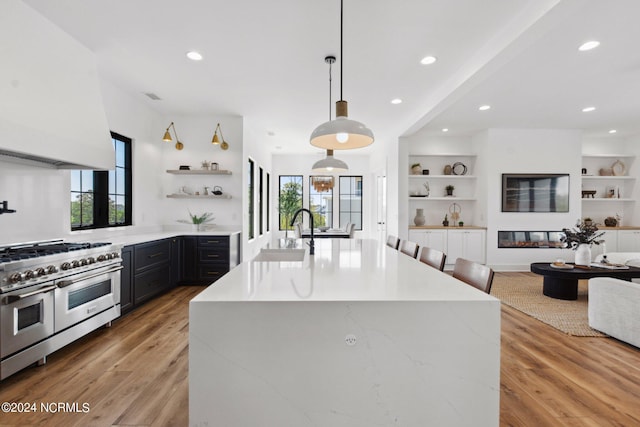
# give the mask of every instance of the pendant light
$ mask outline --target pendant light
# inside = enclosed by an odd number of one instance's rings
[[[336,173],[348,171],[348,166],[344,161],[334,158],[332,149],[327,149],[325,158],[314,163],[312,170],[314,172],[325,172]],[[331,110],[332,76],[332,64],[335,63],[336,58],[332,56],[325,57],[325,61],[329,66],[329,123],[331,120]]]
[[[343,100],[342,92],[343,84],[343,64],[344,60],[343,49],[343,0],[341,0],[340,19],[340,54],[341,58],[340,69],[340,100],[336,102],[336,119],[320,124],[312,133],[310,139],[311,145],[321,148],[334,150],[353,149],[365,147],[373,143],[374,139],[373,132],[362,123],[347,118],[348,114],[347,101]]]

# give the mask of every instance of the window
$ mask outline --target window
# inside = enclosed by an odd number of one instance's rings
[[[319,227],[325,226],[328,227],[333,227],[333,177],[329,176],[309,176],[309,209],[312,213],[314,218],[314,226]]]
[[[268,172],[266,175],[266,229],[268,233],[270,230],[270,175]]]
[[[362,230],[362,176],[339,176],[339,217],[340,227],[344,227],[348,222],[355,223],[355,230]]]
[[[303,176],[289,176],[281,175],[279,178],[279,230],[289,230],[293,228],[289,225],[294,214],[298,209],[302,208],[303,194]]]
[[[249,203],[248,203],[249,225],[248,223],[249,230],[249,234],[248,238],[252,240],[255,236],[254,224],[255,220],[254,209],[254,162],[251,158],[248,161],[248,197]]]
[[[115,133],[111,132],[112,141],[115,153],[115,170],[108,171],[71,170],[71,198],[70,202],[71,218],[71,230],[77,230],[132,225],[132,170],[131,139]]]
[[[264,205],[263,207],[263,177],[264,173],[262,167],[259,167],[259,188],[258,192],[259,220],[259,234],[262,235],[263,233]]]

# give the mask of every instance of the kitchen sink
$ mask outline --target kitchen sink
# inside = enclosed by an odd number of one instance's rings
[[[303,261],[305,254],[305,249],[261,249],[260,253],[253,259],[254,261],[265,262],[299,262]]]

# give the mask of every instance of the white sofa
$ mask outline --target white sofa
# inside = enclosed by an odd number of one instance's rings
[[[594,262],[600,262],[605,255],[607,260],[612,263],[616,263],[623,264],[631,266],[640,267],[640,252],[610,252],[608,253],[599,255],[595,258]]]
[[[601,277],[589,279],[589,290],[588,313],[589,325],[593,328],[613,337],[640,348],[640,302],[640,283],[635,283],[613,278]]]

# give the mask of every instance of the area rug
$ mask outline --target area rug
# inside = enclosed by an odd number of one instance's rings
[[[563,332],[573,336],[596,337],[605,337],[606,335],[589,327],[588,322],[588,294],[587,281],[579,281],[578,299],[574,301],[568,301],[551,298],[543,295],[543,277],[535,275],[525,275],[521,276],[497,273],[494,279],[490,293],[503,303],[543,322]]]

